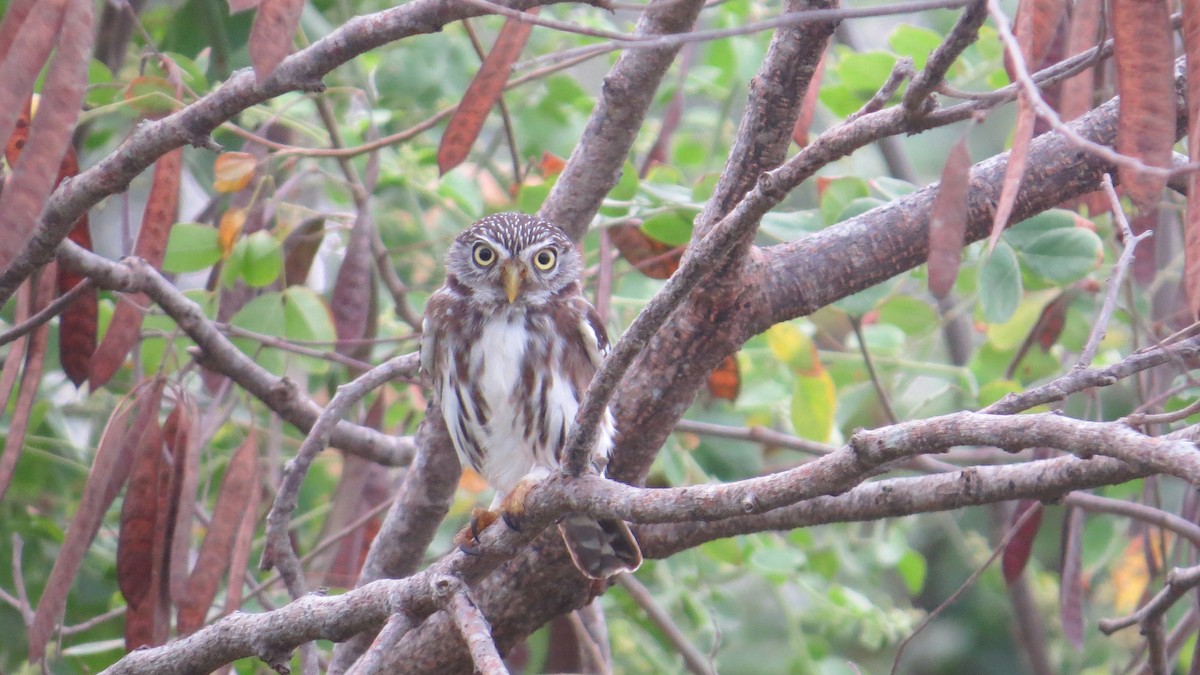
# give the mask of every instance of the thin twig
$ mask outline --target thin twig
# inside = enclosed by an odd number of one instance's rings
[[[861,325],[861,318],[856,316],[850,316],[850,322],[853,330],[865,365],[881,406],[892,425],[898,423],[900,420],[891,404],[889,395],[884,388],[881,380],[875,368],[867,346]]]
[[[1015,522],[989,556],[957,589],[924,618],[898,646],[890,672],[895,675],[905,649],[917,635],[973,585],[1004,550],[1008,543],[1020,530],[1024,523],[1036,513],[1040,512],[1042,505],[1038,503],[1028,510]]]
[[[1129,517],[1173,532],[1191,542],[1193,546],[1200,548],[1200,526],[1169,512],[1143,504],[1105,497],[1083,492],[1073,492],[1063,500],[1064,505],[1077,506],[1090,512],[1105,513]]]
[[[11,329],[0,335],[0,346],[7,344],[23,336],[28,334],[60,313],[75,299],[94,287],[93,279],[85,277],[84,279],[34,315]]]
[[[774,447],[782,447],[820,456],[835,451],[837,447],[790,435],[763,426],[737,427],[686,419],[682,419],[675,425],[675,431],[746,441]]]
[[[710,661],[687,637],[675,623],[667,612],[662,609],[648,589],[630,573],[617,575],[616,580],[633,600],[646,614],[650,621],[656,625],[671,644],[681,655],[688,670],[695,675],[717,675]]]
[[[34,611],[30,603],[24,579],[22,564],[23,540],[18,533],[14,532],[11,537],[12,551],[12,572],[14,588],[19,603],[18,608],[27,626],[32,624],[34,617]]]
[[[1187,591],[1200,585],[1200,565],[1186,568],[1176,568],[1168,573],[1165,586],[1143,606],[1129,616],[1115,619],[1104,619],[1099,622],[1099,630],[1106,635],[1110,635],[1118,631],[1136,624],[1142,624],[1144,630],[1147,625],[1161,618]]]
[[[1110,174],[1105,173],[1102,179],[1102,186],[1109,199],[1114,217],[1121,230],[1124,247],[1106,283],[1106,294],[1100,311],[1093,326],[1092,331],[1081,353],[1076,369],[1087,368],[1091,363],[1106,332],[1107,325],[1116,307],[1117,297],[1125,275],[1133,261],[1134,252],[1138,243],[1153,235],[1153,230],[1147,230],[1135,236],[1130,227],[1114,188]]]

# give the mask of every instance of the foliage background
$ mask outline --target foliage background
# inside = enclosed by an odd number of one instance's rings
[[[742,391],[732,403],[702,392],[686,418],[739,427],[765,426],[815,441],[839,443],[857,429],[887,421],[859,348],[863,340],[902,420],[979,407],[1060,371],[1081,348],[1091,325],[1097,295],[1119,250],[1107,215],[1079,228],[1079,216],[1057,210],[1009,231],[991,258],[980,244],[969,246],[955,291],[975,348],[968,362],[953,364],[941,334],[946,321],[926,292],[924,267],[749,340],[738,355]],[[1007,516],[998,508],[980,508],[879,522],[840,524],[714,541],[666,560],[649,561],[637,575],[700,650],[713,654],[721,672],[883,672],[919,621],[987,559]],[[440,177],[435,158],[443,124],[395,144],[350,160],[361,174],[379,173],[369,201],[383,243],[417,313],[442,279],[440,259],[451,237],[483,214],[500,210],[536,211],[553,181],[543,157],[571,154],[614,53],[514,88],[505,97],[517,146],[510,149],[500,117],[493,112],[467,164]],[[99,392],[78,391],[49,363],[12,487],[0,506],[0,561],[19,555],[29,595],[38,598],[61,542],[107,418],[142,377],[164,372],[174,387],[198,398],[212,438],[203,448],[203,491],[211,508],[229,457],[252,429],[261,432],[268,477],[295,451],[303,437],[243,392],[214,397],[185,353],[190,341],[152,309],[135,359]],[[175,229],[165,269],[211,312],[220,296],[208,276],[212,262],[225,258],[217,289],[240,282],[277,299],[291,232],[313,217],[323,220],[326,234],[305,285],[316,295],[289,320],[265,301],[231,317],[232,326],[329,350],[335,333],[327,307],[355,213],[353,198],[335,161],[279,151],[268,156],[248,196],[213,189],[215,152],[187,148],[180,218],[205,227]],[[619,183],[583,245],[591,272],[598,270],[601,229],[637,217],[649,235],[670,244],[683,243],[731,148],[746,93],[771,37],[764,32],[693,45],[668,75]],[[444,31],[384,46],[331,73],[324,95],[346,147],[401,131],[458,102],[480,64],[461,23]],[[1001,109],[973,128],[960,124],[897,140],[912,169],[901,176],[872,147],[831,164],[763,221],[760,243],[792,241],[938,179],[948,147],[966,132],[975,160],[1003,151],[1012,125],[1012,111]],[[946,10],[847,23],[829,52],[813,133],[852,114],[878,90],[899,57],[913,58],[918,69],[957,16]],[[1026,668],[1013,637],[1011,604],[995,565],[907,648],[901,673],[1014,673]],[[249,13],[230,15],[218,0],[147,2],[130,49],[135,56],[159,49],[180,66],[196,95],[208,93],[234,70],[248,66]],[[651,472],[650,485],[680,485],[747,478],[806,460],[802,451],[684,432],[672,435]],[[1132,610],[1149,580],[1136,526],[1104,517],[1088,518],[1084,539],[1088,623]],[[1071,649],[1057,624],[1060,507],[1049,506],[1026,578],[1043,617],[1050,660],[1063,672],[1109,672],[1129,654],[1135,636],[1105,637],[1089,629],[1083,650]],[[169,93],[136,94],[139,76],[156,71],[153,59],[128,58],[116,73],[93,61],[80,151],[83,166],[112,151],[146,112],[171,106]],[[618,586],[603,596],[618,672],[673,672],[682,665],[663,633]],[[70,596],[65,624],[72,626],[124,605],[116,584],[117,508],[113,508],[90,550]],[[261,130],[269,120],[288,145],[324,148],[331,142],[308,93],[290,93],[248,110],[234,121],[242,130]],[[304,485],[293,534],[303,554],[329,533],[322,527],[344,467],[340,453],[324,452]],[[96,251],[115,258],[127,252],[149,185],[148,173],[91,212]],[[339,363],[296,356],[244,338],[236,342],[264,365],[326,400],[355,370]],[[112,663],[123,651],[121,620],[116,618],[65,638],[52,667],[56,672],[90,672]],[[962,91],[995,88],[1008,82],[995,29],[987,26],[951,71],[948,82]],[[376,340],[355,356],[373,364],[415,348],[414,332],[377,284],[370,308]],[[617,336],[660,285],[620,259],[614,265],[608,328]],[[354,16],[386,8],[390,3],[312,0],[302,14],[302,40],[315,40]],[[1045,306],[1066,290],[1070,299],[1062,334],[1049,350],[1031,349],[1010,378],[1004,373]],[[426,400],[415,384],[397,383],[383,394],[382,428],[396,434],[414,433]],[[1113,419],[1134,410],[1139,395],[1132,382],[1073,399],[1066,413],[1086,419]],[[231,252],[221,251],[213,224],[245,198],[274,212],[260,232],[240,236]],[[600,39],[535,28],[516,75]],[[0,602],[0,672],[22,672],[24,623],[18,610]],[[600,28],[630,30],[637,13],[558,4],[542,15]],[[487,501],[481,486],[466,479],[430,553],[446,552],[472,506]],[[665,160],[639,179],[635,166],[653,146],[672,98],[681,94],[686,102]],[[773,13],[752,0],[728,0],[704,11],[705,28],[734,28]],[[1131,311],[1118,312],[1097,362],[1114,362],[1136,345]],[[1183,499],[1179,486],[1136,483],[1103,489],[1106,496],[1130,499],[1155,488],[1167,504]],[[493,16],[471,22],[484,45],[490,44],[502,21]],[[1130,310],[1149,316],[1154,289],[1130,292]],[[544,630],[527,644],[530,673],[548,649]],[[244,138],[224,128],[213,136],[227,151],[242,147]],[[0,588],[14,589],[13,568],[0,564]],[[101,330],[114,309],[113,293],[101,299]],[[278,585],[265,593],[274,606],[287,598]],[[1181,408],[1195,395],[1186,390],[1166,405]],[[529,175],[516,181],[510,152]],[[1163,218],[1178,218],[1178,204],[1170,203]],[[247,612],[269,607],[251,597]],[[1179,261],[1161,268],[1178,278]],[[263,668],[246,660],[239,673]]]

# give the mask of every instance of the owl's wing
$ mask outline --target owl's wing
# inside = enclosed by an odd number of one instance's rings
[[[583,339],[584,348],[594,368],[598,370],[610,351],[610,345],[607,333],[598,313],[592,305],[581,298],[580,302],[586,306],[586,310],[582,314],[579,326],[580,335]]]
[[[439,288],[428,300],[422,323],[422,334],[420,348],[420,369],[429,377],[435,377],[436,346],[437,336],[440,331],[441,323],[440,318],[445,309],[445,297]]]

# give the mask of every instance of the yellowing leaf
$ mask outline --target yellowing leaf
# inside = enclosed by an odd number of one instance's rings
[[[240,191],[246,187],[253,176],[258,161],[253,155],[243,152],[226,152],[218,156],[214,165],[214,189],[223,193],[230,193]]]
[[[828,442],[832,433],[836,408],[836,389],[831,376],[816,362],[818,370],[813,374],[796,377],[791,406],[791,415],[795,433],[800,437],[819,442]]]
[[[775,358],[800,372],[807,372],[813,369],[813,365],[815,361],[815,346],[810,337],[793,324],[789,323],[781,323],[773,326],[766,331],[768,345]],[[819,361],[815,366],[820,369]]]
[[[228,210],[221,217],[218,230],[218,243],[221,253],[221,258],[224,259],[228,257],[241,233],[247,216],[245,210],[237,207]]]
[[[1146,558],[1145,546],[1150,543],[1150,553],[1157,567],[1162,568],[1162,548],[1171,546],[1173,535],[1156,531],[1149,536],[1143,535],[1131,541],[1122,554],[1112,574],[1112,585],[1115,590],[1114,609],[1117,614],[1125,615],[1134,611],[1145,592],[1150,579]]]

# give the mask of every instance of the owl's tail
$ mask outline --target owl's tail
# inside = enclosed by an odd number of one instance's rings
[[[617,519],[598,520],[583,514],[569,514],[560,521],[558,526],[572,560],[578,569],[592,579],[605,579],[621,572],[636,570],[641,565],[642,557],[639,545],[625,522]]]

